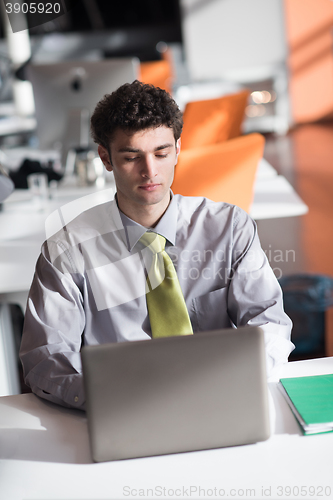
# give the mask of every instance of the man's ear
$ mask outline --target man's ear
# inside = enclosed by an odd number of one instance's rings
[[[181,149],[181,138],[179,138],[176,143],[176,161],[175,165],[176,165],[178,161],[178,157]]]
[[[108,171],[112,171],[113,169],[109,153],[107,149],[101,145],[98,145],[98,153],[105,167]]]

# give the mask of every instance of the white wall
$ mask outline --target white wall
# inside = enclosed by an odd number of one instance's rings
[[[226,73],[241,69],[247,73],[252,67],[254,73],[257,68],[269,67],[285,60],[287,51],[285,37],[283,9],[283,0],[182,0],[185,54],[191,78],[195,80],[203,80],[224,78]]]

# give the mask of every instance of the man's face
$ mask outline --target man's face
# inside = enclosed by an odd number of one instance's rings
[[[169,204],[170,196],[170,188],[174,175],[174,169],[180,149],[180,139],[176,146],[172,128],[161,126],[156,128],[151,128],[133,133],[128,133],[119,129],[115,134],[110,144],[110,159],[107,150],[99,145],[99,153],[104,164],[109,171],[113,171],[117,188],[117,194],[119,206],[123,212],[130,216],[136,208],[141,211],[147,206],[161,216]]]

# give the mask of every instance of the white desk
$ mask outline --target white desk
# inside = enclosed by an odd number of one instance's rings
[[[61,228],[60,217],[68,222],[78,215],[82,211],[112,198],[114,193],[114,187],[112,184],[101,191],[95,188],[80,188],[70,187],[59,189],[55,199],[47,201],[42,210],[31,201],[31,195],[28,190],[17,190],[3,203],[3,210],[0,214],[0,301],[6,301],[13,298],[13,293],[27,292],[30,287],[37,258],[40,252],[41,245],[45,241],[47,233],[52,226],[55,232]],[[19,304],[24,305],[20,299]]]
[[[308,212],[308,208],[284,176],[278,175],[275,169],[263,158],[259,164],[254,187],[254,200],[249,214],[256,220],[269,219],[275,218],[297,216],[302,215]]]
[[[3,117],[0,121],[0,136],[3,136],[15,134],[29,133],[35,131],[37,123],[35,118],[31,117],[7,116],[9,117]]]
[[[39,399],[33,395],[11,396],[0,398],[0,498],[4,500],[60,499],[75,500],[89,499],[154,498],[201,498],[274,499],[333,499],[333,433],[310,436],[303,436],[289,408],[273,382],[270,386],[276,414],[271,439],[257,444],[197,452],[97,464],[91,464],[86,418],[83,412],[65,409]],[[333,373],[333,357],[316,360],[289,363],[281,371],[282,376],[299,376],[311,374]],[[310,487],[314,487],[316,495],[309,494]],[[300,492],[303,485],[303,496]]]

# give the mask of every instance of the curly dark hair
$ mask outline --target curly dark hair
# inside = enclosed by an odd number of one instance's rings
[[[106,94],[98,103],[91,118],[91,135],[95,143],[99,144],[108,149],[114,134],[117,129],[133,132],[150,128],[155,128],[163,125],[173,129],[175,141],[177,141],[181,135],[183,124],[182,114],[178,106],[169,93],[158,87],[135,80],[131,83],[124,84],[111,94]]]

